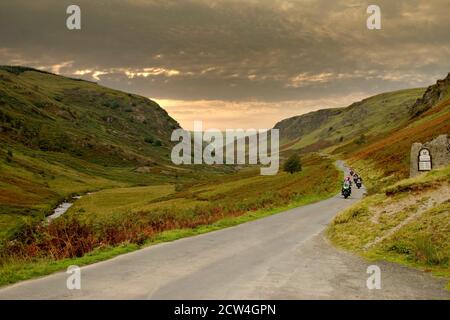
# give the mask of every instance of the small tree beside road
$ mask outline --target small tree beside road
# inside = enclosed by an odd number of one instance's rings
[[[298,172],[302,170],[301,162],[299,156],[296,154],[291,155],[284,164],[283,168],[285,172],[288,172],[292,174],[296,172]]]

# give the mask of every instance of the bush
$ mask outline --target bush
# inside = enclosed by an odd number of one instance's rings
[[[152,144],[154,143],[154,141],[153,137],[147,137],[143,140],[147,143]]]
[[[120,107],[120,103],[118,101],[114,100],[108,100],[104,102],[103,105],[104,106],[112,109],[116,109]]]
[[[298,172],[302,170],[302,168],[299,156],[297,154],[293,154],[295,155],[290,156],[286,162],[284,164],[283,168],[285,172],[288,172],[292,174],[296,172]]]
[[[150,137],[147,137],[143,140],[147,143],[152,144],[152,145],[157,147],[162,146],[162,142],[158,139],[152,138],[154,137],[148,136]]]

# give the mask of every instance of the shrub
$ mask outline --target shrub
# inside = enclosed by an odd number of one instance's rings
[[[114,100],[108,100],[104,102],[103,101],[103,106],[113,109],[116,109],[120,107],[120,106],[119,102],[118,102]]]
[[[143,140],[147,143],[152,144],[154,143],[154,141],[153,137],[147,137]]]
[[[157,147],[162,146],[162,142],[158,139],[152,138],[154,137],[148,136],[150,137],[147,137],[143,140],[147,143],[152,144],[152,145]]]
[[[302,170],[302,168],[299,156],[297,154],[293,154],[295,155],[290,156],[286,162],[284,164],[283,168],[285,172],[288,172],[292,174],[296,172],[298,172]]]

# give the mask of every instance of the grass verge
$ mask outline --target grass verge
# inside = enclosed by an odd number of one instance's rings
[[[297,207],[313,203],[327,198],[333,196],[336,192],[331,192],[326,194],[306,197],[291,203],[285,206],[276,208],[259,210],[235,217],[226,217],[212,224],[199,226],[195,228],[191,228],[171,230],[162,232],[141,245],[133,244],[123,244],[118,246],[96,249],[80,258],[71,258],[53,261],[46,259],[38,260],[27,262],[19,261],[10,263],[0,270],[0,286],[3,286],[21,281],[46,275],[66,269],[70,265],[84,266],[105,260],[146,247],[160,243],[174,241],[183,238],[202,234],[241,224],[247,222],[262,218],[287,210]]]
[[[450,289],[450,199],[448,190],[450,189],[450,166],[411,179],[406,179],[384,189],[380,192],[369,196],[337,216],[327,230],[328,236],[335,245],[356,253],[370,260],[383,260],[398,263],[429,272],[436,276],[444,277],[448,280],[447,289]]]

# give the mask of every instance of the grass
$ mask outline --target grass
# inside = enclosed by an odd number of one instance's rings
[[[174,193],[175,189],[174,185],[167,184],[165,185],[121,188],[115,188],[103,190],[83,197],[74,204],[70,209],[68,214],[75,214],[79,216],[90,217],[94,216],[98,219],[102,219],[102,217],[107,216],[124,213],[125,212],[142,210],[145,206],[159,198],[168,196]]]
[[[445,277],[450,280],[450,198],[445,199],[444,189],[449,187],[450,175],[450,166],[410,179],[403,180],[386,188],[382,191],[365,198],[359,203],[346,210],[337,216],[327,230],[328,235],[333,243],[343,248],[360,254],[370,259],[381,259],[403,264],[431,272],[436,275]],[[426,207],[419,214],[415,214],[421,205],[426,204],[432,191],[439,193],[444,197],[443,202]],[[374,241],[382,236],[382,241]],[[405,222],[408,217],[416,217],[409,220]],[[390,231],[399,226],[395,232]]]
[[[450,167],[448,166],[438,170],[434,170],[429,172],[425,175],[420,175],[413,178],[405,179],[385,188],[384,191],[387,195],[392,195],[400,193],[408,192],[413,191],[418,191],[426,189],[435,187],[450,180]]]
[[[216,187],[218,193],[211,194],[211,187],[199,187],[197,191],[200,196],[204,193],[216,200],[209,200],[207,206],[200,213],[198,207],[193,211],[185,209],[177,212],[170,219],[166,216],[161,220],[164,224],[158,231],[139,241],[129,240],[123,241],[113,246],[98,246],[79,257],[75,256],[57,259],[42,255],[25,257],[13,256],[4,261],[0,268],[0,286],[65,269],[69,264],[84,265],[110,258],[117,255],[162,242],[172,241],[180,238],[204,233],[236,225],[274,214],[288,209],[318,201],[336,194],[339,187],[339,173],[331,164],[331,160],[313,157],[305,161],[305,171],[294,175],[280,174],[280,177],[263,177],[279,184],[286,180],[286,186],[305,186],[300,192],[287,198],[274,197],[270,200],[265,193],[254,193],[255,183],[261,183],[260,177],[249,178],[238,184],[233,190],[228,183]],[[169,186],[163,186],[167,189],[157,186],[151,187],[127,188],[108,190],[92,195],[105,201],[98,204],[101,212],[94,224],[97,228],[99,220],[108,220],[108,213],[111,207],[107,200],[114,199],[127,203],[128,196],[114,198],[114,195],[122,195],[131,194],[131,199],[137,200],[131,202],[130,206],[135,209],[147,205],[140,200],[142,195],[158,196],[162,193],[169,197],[177,196]],[[235,205],[216,211],[222,203],[222,197],[214,198],[218,195],[236,197],[236,192],[240,194],[240,198],[235,198]],[[138,210],[137,214],[142,219],[153,219],[158,217],[155,211],[147,212]],[[130,216],[126,213],[131,208],[124,206],[122,214],[118,213],[115,218],[128,220]],[[307,189],[311,185],[317,182],[323,178],[321,193],[316,189]],[[195,219],[206,213],[212,219],[200,220],[195,224]],[[83,236],[83,232],[77,231],[78,242]],[[80,203],[80,207],[88,207],[88,202]],[[139,220],[139,226],[145,225],[145,220]],[[121,225],[120,221],[114,220],[115,225]],[[127,233],[131,232],[133,228],[127,228]],[[190,224],[190,227],[176,227]],[[72,215],[77,215],[75,208]],[[116,207],[120,207],[120,203],[116,203]],[[312,180],[311,184],[305,181]],[[173,198],[187,201],[182,198]]]

